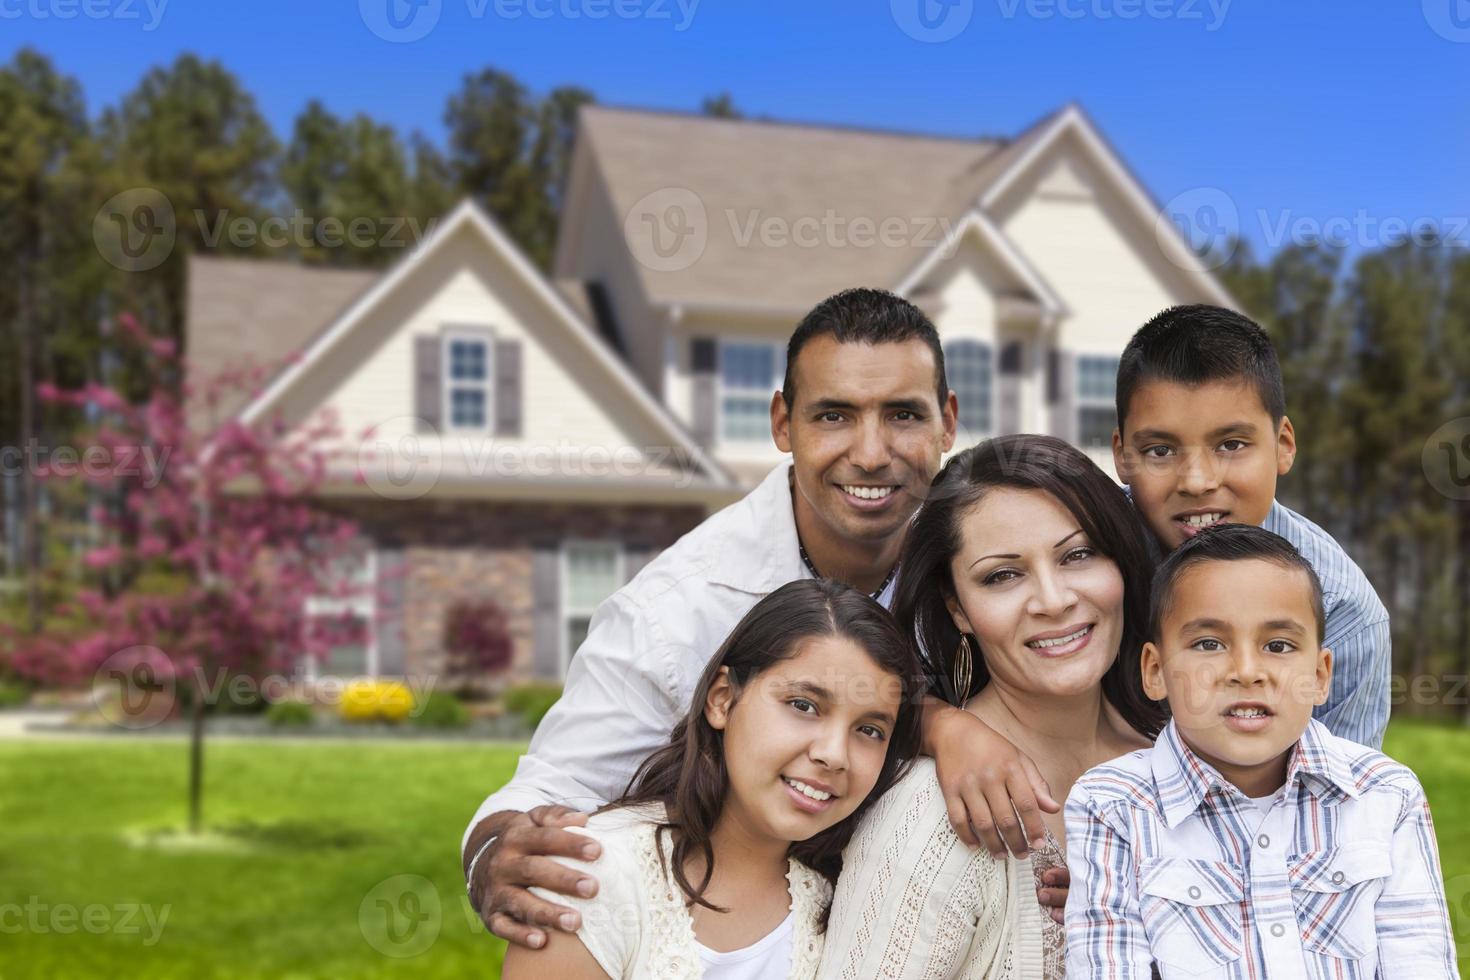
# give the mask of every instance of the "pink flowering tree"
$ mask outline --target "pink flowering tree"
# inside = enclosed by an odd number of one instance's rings
[[[17,659],[33,664],[50,657],[67,677],[120,683],[124,711],[135,711],[147,694],[160,694],[171,712],[181,705],[190,717],[189,827],[199,831],[206,709],[242,688],[234,680],[292,673],[309,657],[322,658],[333,645],[354,640],[349,619],[307,615],[305,596],[348,598],[349,584],[332,585],[331,564],[347,559],[358,531],[354,523],[320,508],[313,495],[327,477],[332,456],[320,448],[337,434],[330,417],[290,431],[280,420],[250,426],[233,419],[218,425],[192,425],[186,403],[210,417],[230,392],[255,392],[265,378],[261,369],[237,369],[175,385],[185,367],[170,341],[152,337],[131,317],[121,317],[117,337],[125,352],[146,364],[151,394],[135,403],[113,388],[93,383],[75,391],[39,386],[42,402],[76,408],[91,422],[74,466],[57,454],[40,471],[41,480],[89,487],[91,524],[101,540],[83,558],[91,586],[77,595],[89,627],[16,645]],[[145,588],[149,580],[172,582],[170,588]]]

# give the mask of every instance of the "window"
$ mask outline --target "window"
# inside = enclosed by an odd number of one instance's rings
[[[770,404],[772,395],[782,384],[785,367],[785,348],[777,342],[742,341],[720,343],[720,434],[724,442],[768,444],[770,437]]]
[[[972,340],[959,340],[946,345],[944,350],[945,371],[949,386],[955,392],[959,405],[959,424],[964,433],[972,437],[987,435],[992,431],[993,379],[992,352],[988,345]]]
[[[563,643],[561,668],[564,676],[570,660],[587,636],[593,610],[623,584],[623,556],[620,544],[616,542],[574,542],[566,542],[563,549],[561,610]]]
[[[490,397],[490,340],[483,331],[447,330],[443,339],[444,362],[445,416],[449,429],[485,430],[488,425]]]
[[[376,676],[379,670],[375,635],[377,569],[376,553],[365,543],[330,563],[323,578],[321,594],[305,598],[305,614],[309,617],[346,618],[351,638],[332,647],[323,660],[307,659],[306,672],[309,677],[326,676],[345,677]]]
[[[1112,434],[1116,426],[1116,412],[1115,403],[1116,381],[1120,360],[1115,357],[1078,355],[1077,363],[1078,445],[1085,449],[1110,447]]]

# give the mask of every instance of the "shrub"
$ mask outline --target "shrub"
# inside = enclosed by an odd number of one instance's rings
[[[348,683],[344,689],[340,706],[340,714],[346,720],[352,722],[383,721],[393,723],[401,722],[411,714],[414,704],[412,692],[402,682],[381,680],[359,680]]]
[[[467,687],[479,683],[487,676],[502,672],[511,665],[514,655],[514,644],[504,611],[491,599],[457,600],[446,609],[442,642],[447,654],[447,673],[461,685]]]
[[[550,708],[562,695],[562,686],[551,682],[533,681],[514,686],[503,693],[502,702],[507,710],[520,715],[530,727],[536,727]]]
[[[0,708],[18,707],[25,704],[29,699],[31,691],[30,687],[17,681],[0,679]]]
[[[314,717],[312,706],[304,702],[287,700],[271,704],[264,714],[268,723],[275,727],[306,727],[312,724]]]
[[[468,725],[470,718],[469,712],[459,699],[448,693],[435,692],[429,694],[411,719],[414,724],[421,727],[449,729],[462,728]]]

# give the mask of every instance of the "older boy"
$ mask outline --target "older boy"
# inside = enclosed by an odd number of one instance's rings
[[[1286,538],[1312,565],[1324,587],[1326,646],[1334,651],[1336,664],[1331,692],[1315,714],[1333,733],[1373,748],[1380,747],[1389,716],[1391,643],[1388,614],[1361,570],[1325,530],[1275,501],[1277,478],[1290,471],[1297,448],[1295,430],[1286,414],[1281,369],[1266,332],[1248,318],[1229,310],[1207,306],[1180,306],[1163,311],[1135,334],[1121,358],[1116,394],[1118,428],[1112,437],[1115,466],[1145,521],[1166,553],[1215,522],[1257,524]]]
[[[1323,589],[1310,564],[1282,537],[1254,526],[1225,524],[1195,535],[1166,560],[1155,577],[1149,637],[1141,655],[1145,691],[1154,699],[1167,697],[1174,716],[1154,746],[1089,771],[1075,785],[1065,809],[1072,888],[1066,907],[1069,980],[1147,978],[1155,964],[1162,978],[1373,978],[1393,974],[1416,979],[1458,977],[1433,829],[1424,793],[1411,771],[1379,753],[1333,735],[1310,715],[1329,695],[1333,656],[1323,645]]]

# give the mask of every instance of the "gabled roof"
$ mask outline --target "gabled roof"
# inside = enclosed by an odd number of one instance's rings
[[[648,195],[677,188],[693,191],[703,207],[708,240],[700,259],[676,271],[661,271],[633,262],[644,296],[654,304],[695,309],[803,311],[827,295],[855,284],[899,286],[964,222],[990,219],[986,233],[1014,253],[990,211],[1064,135],[1075,134],[1138,217],[1153,228],[1159,207],[1079,108],[1072,104],[1041,119],[1011,141],[952,138],[589,106],[581,110],[578,139],[620,222]],[[830,213],[850,223],[854,218],[907,220],[917,237],[932,223],[926,246],[916,242],[899,247],[818,244],[812,247],[763,244],[758,230],[761,219],[822,219]],[[1158,236],[1167,256],[1213,303],[1236,305],[1221,285],[1175,231]],[[1046,302],[1044,281],[1036,299]]]
[[[472,230],[522,281],[568,331],[573,339],[586,347],[595,366],[606,374],[609,389],[630,402],[671,446],[683,450],[714,486],[734,486],[733,478],[701,449],[689,433],[654,399],[583,318],[479,207],[467,199],[459,205],[411,252],[385,272],[369,276],[367,288],[360,288],[344,309],[318,323],[319,328],[301,347],[284,345],[271,352],[280,359],[300,347],[300,356],[286,365],[237,414],[246,423],[258,421],[269,412],[279,399],[404,281],[463,229]],[[203,275],[200,283],[191,282],[190,310],[196,309],[195,288],[202,294],[196,305],[202,307],[206,296],[218,296],[218,288],[212,283],[214,262],[201,261],[191,266],[191,272]],[[309,275],[340,277],[341,273],[319,273],[279,264],[281,279],[300,289],[310,284]],[[262,290],[270,290],[264,263],[255,263],[262,268],[252,270],[253,285]],[[305,318],[293,318],[290,334],[302,334]],[[346,293],[347,281],[338,283],[339,293]],[[275,338],[283,339],[289,331],[281,331]]]
[[[318,268],[262,258],[230,258],[190,255],[187,266],[186,353],[191,371],[208,376],[224,370],[260,366],[274,371],[291,352],[300,350],[383,273],[377,271]],[[243,391],[224,392],[216,409],[219,423],[243,409],[250,395]],[[196,416],[195,424],[206,425],[210,421]]]
[[[952,138],[585,106],[581,111],[578,140],[583,141],[620,222],[647,195],[672,188],[687,188],[700,198],[709,239],[701,257],[686,269],[663,273],[635,264],[646,297],[655,304],[701,307],[742,307],[755,303],[768,308],[805,310],[827,295],[855,284],[896,284],[970,209],[954,203],[956,189],[971,182],[976,168],[1003,146],[997,140]],[[829,212],[846,225],[861,218],[878,225],[887,217],[908,221],[914,244],[896,248],[859,244],[849,226],[833,233],[845,246],[821,246],[762,245],[759,224],[765,218],[822,220]]]
[[[973,233],[998,259],[1002,266],[1016,278],[1040,304],[1043,311],[1054,317],[1066,314],[1065,304],[1040,274],[981,210],[973,207],[953,233],[953,239],[956,244]],[[928,253],[894,288],[894,292],[907,296],[950,254],[948,250],[937,248]]]
[[[1072,104],[1045,120],[1018,143],[1011,157],[993,174],[979,200],[980,207],[988,211],[998,206],[1010,190],[1030,172],[1052,146],[1069,135],[1074,136],[1119,191],[1126,205],[1143,225],[1150,228],[1168,260],[1184,272],[1213,304],[1237,309],[1238,304],[1189,244],[1171,220],[1161,220],[1162,208],[1079,106]]]

